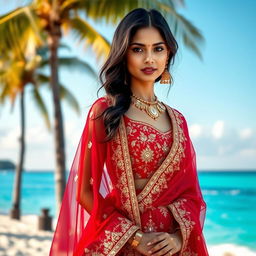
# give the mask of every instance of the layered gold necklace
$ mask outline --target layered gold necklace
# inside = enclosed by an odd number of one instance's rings
[[[134,106],[143,111],[148,115],[155,120],[166,110],[166,108],[163,103],[158,100],[156,96],[155,95],[155,100],[151,102],[152,101],[147,101],[133,94],[132,93],[132,97],[135,99],[131,102],[133,102]]]

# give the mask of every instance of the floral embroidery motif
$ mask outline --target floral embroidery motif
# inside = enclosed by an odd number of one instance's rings
[[[166,218],[168,216],[169,212],[167,208],[162,206],[161,206],[159,207],[158,207],[160,211],[161,214]]]
[[[156,207],[152,206],[151,208],[141,214],[142,231],[145,232],[168,232],[173,230],[174,226],[174,222],[173,217],[171,213],[165,206],[160,206]]]
[[[152,161],[152,160],[154,156],[154,152],[147,146],[147,149],[146,147],[143,151],[142,149],[141,155],[141,159],[145,162],[147,163]]]
[[[149,219],[145,226],[143,228],[143,232],[147,232],[145,233],[152,232],[156,232],[158,228],[156,223],[152,220],[152,215],[149,215]]]

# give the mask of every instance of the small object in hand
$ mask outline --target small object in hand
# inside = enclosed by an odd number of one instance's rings
[[[136,248],[139,244],[142,238],[143,234],[139,229],[135,234],[132,242],[131,245],[133,248]]]

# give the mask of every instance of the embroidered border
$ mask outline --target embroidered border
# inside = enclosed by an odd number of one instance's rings
[[[140,209],[140,211],[144,211],[144,207],[152,205],[153,201],[158,199],[162,190],[167,188],[168,182],[171,178],[173,176],[169,174],[173,173],[175,170],[179,170],[179,164],[181,157],[184,157],[184,147],[183,143],[185,139],[183,130],[180,126],[183,121],[179,115],[179,113],[173,110],[171,107],[167,106],[167,109],[172,121],[173,129],[173,144],[166,158],[150,179],[138,196],[138,200]]]
[[[176,152],[178,148],[179,144],[179,137],[177,124],[176,119],[171,109],[167,108],[168,112],[170,115],[172,121],[173,131],[173,143],[171,148],[167,156],[160,166],[155,172],[143,189],[138,196],[138,200],[139,202],[143,200],[152,190],[153,186],[158,184],[156,184],[157,182],[160,185],[164,180],[160,179],[162,180],[159,182],[158,182],[160,177],[164,170],[168,167]],[[166,186],[166,184],[162,184],[165,188]],[[159,192],[157,188],[156,190]]]
[[[189,216],[189,212],[187,212],[184,206],[184,203],[188,200],[184,199],[180,199],[172,204],[168,205],[168,207],[171,211],[176,221],[178,222],[180,226],[183,239],[183,243],[182,248],[180,252],[180,256],[184,254],[187,248],[187,245],[189,237],[194,225],[195,225],[195,222],[191,220]]]
[[[119,136],[119,138],[121,141],[121,145],[123,154],[124,164],[124,172],[126,176],[127,180],[128,187],[130,200],[131,200],[132,210],[135,223],[141,227],[141,224],[140,215],[135,186],[134,178],[132,168],[129,151],[128,145],[127,138],[124,121],[122,116],[120,127],[118,132]]]
[[[85,248],[84,253],[85,251],[85,255],[96,256],[115,256],[123,247],[129,239],[134,232],[139,229],[139,227],[134,225],[127,219],[122,217],[118,217],[119,224],[115,226],[109,230],[105,229],[104,234],[97,243],[93,245],[93,248]]]

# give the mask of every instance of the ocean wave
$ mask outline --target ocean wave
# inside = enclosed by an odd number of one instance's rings
[[[221,244],[217,245],[209,245],[208,247],[209,255],[212,256],[256,256],[256,251],[253,251],[247,247],[234,244]]]
[[[217,188],[214,187],[210,188],[202,188],[202,193],[205,195],[221,195],[219,194],[235,196],[240,195],[247,195],[251,196],[256,195],[256,190],[252,189],[246,189],[228,188]]]

